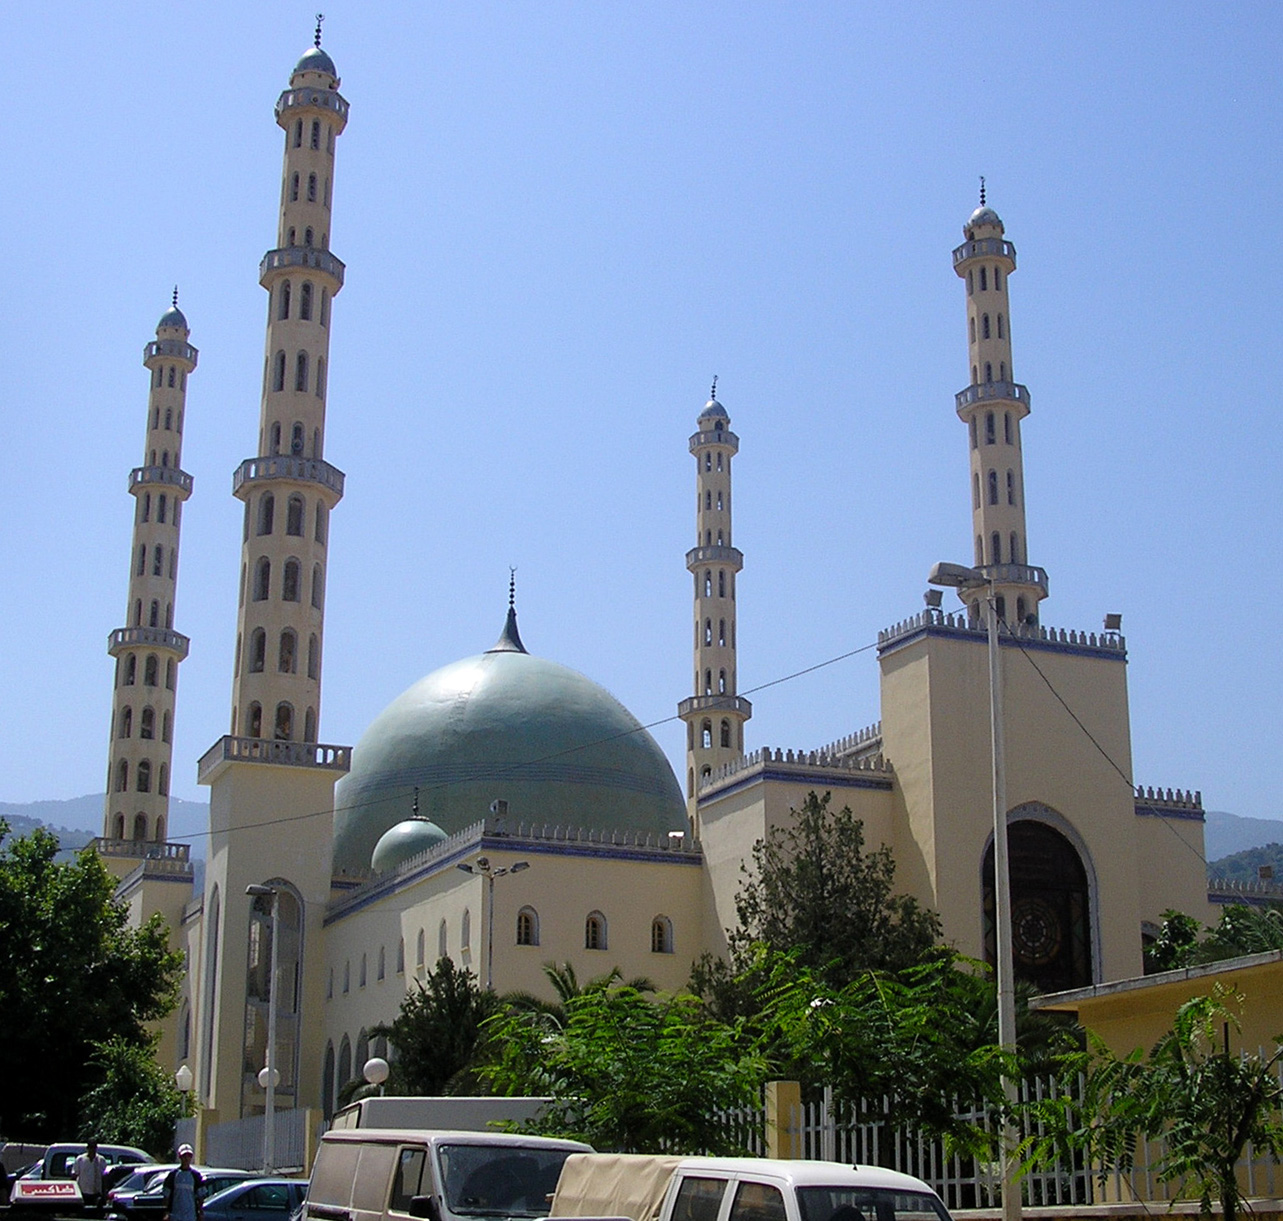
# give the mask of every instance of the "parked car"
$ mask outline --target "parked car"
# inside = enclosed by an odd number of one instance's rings
[[[118,1214],[130,1221],[158,1221],[164,1214],[164,1174],[156,1181],[149,1183],[146,1190],[138,1193],[118,1210]],[[258,1172],[234,1168],[215,1168],[196,1166],[196,1170],[202,1175],[203,1180],[197,1193],[203,1201],[229,1187],[248,1180],[261,1177]]]
[[[52,1144],[48,1147],[42,1161],[13,1183],[10,1195],[10,1208],[17,1213],[30,1211],[79,1213],[83,1207],[81,1195],[73,1176],[74,1159],[86,1150],[84,1142]],[[127,1146],[100,1144],[97,1149],[109,1168],[122,1164],[154,1163],[154,1159],[142,1150]]]
[[[136,1196],[151,1186],[159,1186],[165,1175],[178,1166],[177,1162],[167,1164],[155,1164],[133,1168],[131,1173],[107,1192],[106,1208],[108,1216],[128,1217],[130,1207]]]
[[[308,1186],[307,1180],[276,1178],[258,1178],[234,1185],[206,1198],[203,1204],[203,1221],[286,1221],[303,1202]]]

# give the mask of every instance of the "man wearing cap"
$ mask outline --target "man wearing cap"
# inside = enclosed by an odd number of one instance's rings
[[[192,1167],[194,1151],[190,1144],[183,1144],[178,1148],[179,1167],[169,1173],[163,1183],[164,1215],[163,1221],[201,1221],[202,1207],[199,1189],[204,1177]]]
[[[73,1175],[79,1188],[86,1211],[95,1211],[102,1205],[106,1162],[104,1157],[98,1153],[98,1145],[96,1139],[89,1139],[85,1152],[76,1157],[73,1164]]]

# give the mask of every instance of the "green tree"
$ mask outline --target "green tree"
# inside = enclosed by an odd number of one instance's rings
[[[185,1103],[170,1074],[159,1066],[155,1058],[157,1036],[140,1043],[117,1036],[95,1046],[92,1065],[99,1070],[103,1080],[84,1097],[80,1133],[83,1138],[95,1137],[100,1141],[140,1147],[160,1159],[173,1152],[175,1123],[184,1114]]]
[[[114,881],[93,851],[83,850],[69,863],[57,863],[58,839],[41,829],[9,842],[7,826],[0,820],[0,1082],[0,1131],[10,1138],[63,1139],[76,1130],[83,1097],[104,1078],[95,1048],[117,1038],[140,1048],[147,1044],[146,1024],[160,1019],[174,1008],[183,956],[168,949],[168,931],[158,915],[138,929],[129,928],[127,908],[114,899]]]
[[[528,1129],[544,1135],[564,1135],[587,1141],[599,1149],[626,1152],[701,1151],[718,1154],[745,1151],[717,1117],[719,1110],[757,1103],[766,1068],[763,1057],[744,1048],[740,1030],[709,1017],[704,1004],[692,994],[650,995],[626,984],[609,984],[566,997],[563,1021],[533,1010],[509,1009],[486,1022],[492,1059],[482,1072],[500,1094],[550,1096],[553,1104]]]
[[[386,1037],[396,1051],[388,1081],[388,1092],[405,1095],[437,1095],[470,1092],[475,1086],[474,1064],[480,1049],[483,1021],[498,1010],[499,1002],[495,994],[480,988],[474,976],[465,968],[457,967],[450,958],[444,956],[422,982],[403,999],[398,1015],[392,1023],[371,1028],[371,1035]]]
[[[863,824],[847,806],[835,813],[829,810],[831,794],[810,792],[800,809],[793,810],[794,820],[791,826],[773,828],[753,846],[753,867],[742,866],[745,879],[735,901],[739,927],[731,938],[732,958],[758,942],[777,952],[794,951],[798,964],[837,984],[867,970],[897,971],[916,966],[929,955],[940,934],[939,917],[910,896],[894,892],[895,863],[887,846],[866,852]]]
[[[1283,949],[1283,910],[1276,905],[1261,907],[1236,904],[1223,907],[1218,924],[1214,927],[1202,927],[1194,918],[1174,910],[1166,910],[1159,934],[1145,952],[1146,973],[1150,973],[1221,961],[1245,955]]]
[[[1226,1000],[1240,1007],[1242,998],[1218,984],[1212,995],[1193,998],[1180,1006],[1171,1029],[1158,1040],[1146,1056],[1140,1049],[1120,1059],[1094,1036],[1088,1051],[1068,1062],[1067,1068],[1084,1070],[1084,1098],[1058,1098],[1034,1106],[1033,1114],[1044,1134],[1024,1143],[1030,1164],[1052,1160],[1059,1151],[1082,1152],[1088,1164],[1096,1166],[1103,1184],[1112,1171],[1131,1171],[1138,1140],[1161,1142],[1155,1173],[1164,1182],[1177,1182],[1179,1192],[1197,1194],[1203,1215],[1210,1216],[1217,1199],[1225,1221],[1235,1221],[1244,1203],[1234,1168],[1248,1145],[1277,1158],[1283,1155],[1283,1090],[1279,1086],[1278,1065],[1283,1056],[1283,1037],[1271,1055],[1237,1054],[1230,1051],[1230,1030],[1240,1026]]]

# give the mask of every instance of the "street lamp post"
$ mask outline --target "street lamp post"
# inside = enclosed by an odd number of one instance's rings
[[[481,856],[475,864],[461,863],[457,865],[458,869],[469,874],[483,876],[487,881],[487,934],[486,987],[487,991],[493,991],[494,919],[494,889],[496,879],[507,875],[521,872],[529,868],[529,863],[524,861],[515,862],[510,866],[496,868],[487,857]]]
[[[956,588],[961,592],[985,589],[991,724],[996,966],[998,1011],[998,1042],[1010,1064],[1014,1064],[1017,1045],[1016,1036],[1010,876],[1007,840],[1007,817],[1005,743],[996,596],[993,580],[982,570],[941,561],[933,567],[928,579],[932,585]],[[1002,1204],[1004,1221],[1020,1221],[1022,1214],[1022,1190],[1014,1148],[1016,1132],[1010,1121],[1004,1125],[1001,1150]],[[1017,1100],[1017,1084],[1010,1074],[1004,1074],[1004,1091],[1009,1105]]]
[[[274,1161],[275,1115],[275,1089],[280,1077],[276,1067],[276,1034],[278,1003],[277,979],[279,960],[279,924],[280,910],[279,889],[268,885],[248,885],[245,894],[254,897],[271,897],[271,948],[270,952],[267,1045],[264,1069],[258,1074],[258,1079],[265,1091],[265,1122],[263,1142],[263,1173],[271,1173]]]

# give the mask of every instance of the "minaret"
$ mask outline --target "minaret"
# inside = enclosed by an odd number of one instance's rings
[[[1029,565],[1025,516],[1020,431],[1021,422],[1030,410],[1029,390],[1014,380],[1008,283],[1016,267],[1016,248],[1003,238],[1004,225],[994,210],[986,206],[983,178],[980,205],[963,227],[965,242],[952,252],[954,271],[965,281],[969,348],[970,385],[956,395],[956,408],[969,433],[974,549],[974,563],[994,580],[999,617],[1012,625],[1037,623],[1039,603],[1049,593],[1045,570]],[[961,593],[976,621],[983,590]]]
[[[258,457],[245,460],[234,474],[233,492],[245,505],[231,733],[243,738],[317,743],[320,708],[323,620],[329,513],[342,496],[344,474],[323,460],[328,356],[332,301],[343,285],[345,265],[329,251],[336,140],[347,123],[348,103],[337,91],[339,82],[333,61],[320,47],[319,21],[314,46],[301,58],[275,108],[276,120],[286,135],[277,246],[260,263],[260,282],[269,295]]]
[[[190,640],[173,628],[179,545],[181,507],[192,491],[192,477],[180,468],[188,374],[197,366],[198,350],[188,342],[189,327],[178,306],[175,287],[172,306],[159,320],[155,340],[144,346],[143,363],[151,374],[143,464],[130,473],[129,490],[136,501],[125,626],[109,635],[108,651],[116,663],[103,839],[164,842],[167,830],[173,730],[178,668],[187,655]]]
[[[697,432],[690,437],[689,448],[695,458],[697,479],[696,546],[687,553],[686,564],[694,579],[694,695],[679,704],[679,715],[687,725],[687,799],[693,834],[697,834],[696,797],[700,784],[719,766],[743,754],[743,728],[752,711],[750,701],[737,696],[735,582],[743,563],[742,553],[732,545],[731,514],[731,460],[738,450],[739,438],[731,432],[729,415],[716,398],[716,378],[709,399],[697,420]]]

